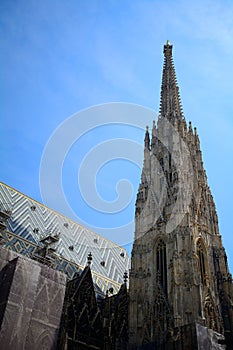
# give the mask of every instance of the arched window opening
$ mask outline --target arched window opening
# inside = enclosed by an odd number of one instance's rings
[[[197,253],[199,260],[199,265],[201,281],[202,285],[204,286],[208,285],[206,283],[207,272],[206,267],[206,254],[204,246],[200,239],[199,241],[198,239],[197,246]]]
[[[157,279],[164,291],[166,295],[167,293],[167,272],[166,253],[166,247],[165,243],[161,240],[157,243],[156,248],[156,273],[158,278]]]

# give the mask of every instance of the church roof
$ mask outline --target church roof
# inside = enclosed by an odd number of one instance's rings
[[[113,242],[94,232],[63,215],[51,209],[14,189],[3,183],[0,183],[0,203],[2,206],[6,205],[11,209],[11,214],[8,221],[7,232],[13,234],[9,245],[13,244],[18,246],[19,250],[23,250],[22,245],[19,248],[20,242],[15,238],[19,237],[23,243],[24,248],[30,241],[32,252],[36,246],[41,244],[41,241],[49,235],[50,237],[59,236],[58,242],[52,242],[56,248],[56,254],[62,259],[58,267],[62,270],[68,264],[71,271],[71,279],[74,271],[73,265],[76,265],[79,269],[83,270],[86,264],[88,254],[91,252],[93,257],[92,264],[92,269],[93,281],[102,291],[106,291],[109,287],[113,287],[114,291],[118,290],[123,282],[123,276],[125,271],[129,269],[130,260],[126,250]]]

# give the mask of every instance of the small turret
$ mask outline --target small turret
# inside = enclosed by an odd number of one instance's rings
[[[146,126],[146,129],[144,141],[144,145],[145,149],[151,150],[150,149],[150,138],[148,128],[148,126]]]

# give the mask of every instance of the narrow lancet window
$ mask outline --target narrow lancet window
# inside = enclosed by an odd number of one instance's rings
[[[199,260],[199,266],[200,272],[201,282],[203,286],[206,285],[206,275],[207,271],[206,270],[206,254],[204,246],[200,239],[199,241],[198,239],[197,246],[197,253]]]
[[[158,278],[157,277],[158,281],[166,294],[167,294],[167,271],[166,252],[166,247],[165,243],[161,240],[157,243],[156,248],[156,270]]]

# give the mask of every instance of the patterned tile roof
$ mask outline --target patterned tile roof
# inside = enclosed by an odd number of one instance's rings
[[[78,269],[83,269],[87,263],[87,257],[90,252],[92,253],[92,268],[93,280],[102,291],[104,291],[112,286],[116,292],[123,282],[123,276],[125,271],[129,269],[130,260],[126,250],[113,242],[96,233],[91,231],[66,217],[25,195],[3,183],[0,182],[0,206],[2,211],[11,210],[11,214],[4,234],[6,243],[10,248],[24,254],[33,253],[42,238],[49,234],[55,235],[59,235],[59,240],[56,244],[56,252],[58,256],[57,268],[65,271],[70,278]],[[70,269],[70,273],[66,272]]]

